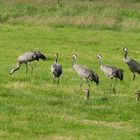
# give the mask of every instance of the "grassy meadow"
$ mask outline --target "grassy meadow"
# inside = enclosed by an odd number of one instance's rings
[[[134,92],[140,89],[140,77],[138,74],[135,81],[132,80],[133,76],[128,67],[123,60],[124,52],[121,50],[126,46],[129,50],[128,55],[140,62],[140,0],[50,0],[0,0],[0,89],[0,140],[59,140],[94,140],[140,140],[140,101],[137,101]],[[82,90],[88,87],[85,83],[81,90],[79,87],[81,80],[72,66],[72,54],[78,54],[77,64],[84,65],[94,70],[100,76],[100,82],[98,86],[93,82],[90,91],[90,100],[84,100],[85,96]],[[11,75],[9,74],[10,70],[16,66],[16,58],[23,52],[38,50],[45,54],[48,59],[46,62],[40,61],[31,62],[34,68],[33,74],[26,73],[25,65],[21,66],[20,70]],[[124,80],[117,83],[115,92],[109,91],[109,80],[102,72],[99,67],[98,59],[95,58],[97,54],[103,54],[103,63],[124,69]],[[59,88],[53,83],[53,79],[50,68],[54,61],[54,55],[57,51],[59,55],[59,62],[63,67],[63,74],[61,78]]]

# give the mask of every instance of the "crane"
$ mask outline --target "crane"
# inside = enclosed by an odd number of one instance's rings
[[[22,63],[23,65],[23,63],[26,64],[26,74],[28,70],[28,63],[30,65],[32,69],[31,74],[33,71],[33,67],[30,62],[35,60],[39,61],[39,59],[43,59],[41,60],[46,61],[47,60],[45,56],[39,51],[36,51],[32,52],[27,52],[21,55],[17,58],[17,64],[15,68],[10,71],[11,76],[15,71],[19,70],[19,69]]]
[[[53,75],[54,79],[54,84],[56,79],[57,78],[58,78],[57,87],[59,84],[59,79],[62,73],[62,65],[60,64],[58,64],[58,53],[56,53],[55,56],[54,64],[51,65],[51,71]]]
[[[89,80],[90,81],[92,82],[93,80],[98,86],[99,82],[99,78],[97,74],[92,70],[88,68],[84,67],[86,66],[78,65],[76,63],[77,55],[75,54],[73,54],[73,67],[81,78],[85,81],[88,82],[89,88],[90,86]],[[80,86],[80,89],[82,87],[83,83],[83,81]]]
[[[128,57],[128,49],[127,48],[123,48],[124,53],[125,51],[124,58],[124,62],[126,63],[133,74],[133,79],[134,81],[136,76],[135,73],[138,73],[140,76],[140,63],[139,63],[135,60],[131,58]]]
[[[116,85],[117,79],[122,80],[123,80],[123,70],[121,69],[116,68],[111,66],[105,65],[102,64],[102,55],[100,54],[98,54],[97,57],[99,60],[100,69],[104,72],[104,74],[112,80],[114,78],[115,78],[115,82],[113,87],[113,91],[115,91],[115,87]],[[111,81],[110,88],[111,90],[112,84],[112,83]]]

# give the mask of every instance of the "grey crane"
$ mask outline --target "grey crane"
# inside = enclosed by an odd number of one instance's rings
[[[99,58],[99,62],[100,68],[104,73],[105,75],[111,79],[110,90],[112,86],[112,79],[115,78],[115,82],[113,88],[113,92],[115,90],[115,86],[116,86],[117,79],[122,80],[123,80],[123,70],[121,69],[116,68],[111,66],[105,65],[102,64],[102,56],[103,55],[99,54],[98,53],[97,58]]]
[[[62,73],[62,65],[57,63],[58,61],[58,53],[56,53],[55,56],[54,64],[51,65],[51,71],[53,75],[54,79],[54,84],[57,77],[58,78],[57,85],[58,87],[59,83],[59,79]]]
[[[77,65],[76,63],[77,55],[75,54],[73,54],[73,66],[75,70],[76,70],[78,74],[84,81],[88,82],[89,88],[90,87],[90,83],[89,82],[92,81],[90,82],[94,81],[98,86],[99,82],[99,78],[97,74],[93,71],[92,70],[81,65]],[[82,87],[83,83],[83,81],[80,86],[80,89]]]
[[[124,53],[125,51],[124,57],[124,61],[129,67],[129,68],[133,74],[133,79],[134,81],[136,76],[135,73],[136,73],[140,74],[140,63],[139,63],[135,60],[128,57],[128,49],[127,48],[123,48]]]
[[[32,69],[31,74],[33,72],[33,68],[30,62],[35,60],[39,61],[39,59],[42,59],[43,61],[47,60],[45,56],[39,51],[34,51],[36,52],[27,52],[21,55],[17,58],[17,64],[15,68],[10,71],[10,74],[12,74],[16,71],[19,70],[19,69],[21,65],[22,64],[26,64],[26,74],[28,70],[28,63],[30,65]]]

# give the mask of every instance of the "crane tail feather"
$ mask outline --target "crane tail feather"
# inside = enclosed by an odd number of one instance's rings
[[[113,75],[115,75],[113,76],[121,80],[122,82],[124,75],[123,77],[123,72],[125,72],[121,69],[116,69],[118,70],[114,71]]]

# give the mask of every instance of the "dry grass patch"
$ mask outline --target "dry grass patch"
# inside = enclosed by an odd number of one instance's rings
[[[9,134],[5,131],[0,130],[0,137],[8,136]]]
[[[116,129],[120,129],[131,132],[139,132],[139,129],[131,124],[132,123],[126,122],[111,122],[99,121],[87,120],[84,120],[80,121],[80,122],[87,125],[92,125],[105,126],[112,127]]]
[[[5,85],[6,88],[15,89],[24,89],[27,88],[25,89],[32,87],[31,84],[32,83],[22,82],[21,82],[17,81],[19,82],[9,83]]]
[[[38,139],[41,140],[77,140],[73,137],[69,137],[68,135],[68,137],[56,135],[54,136],[42,136]]]

